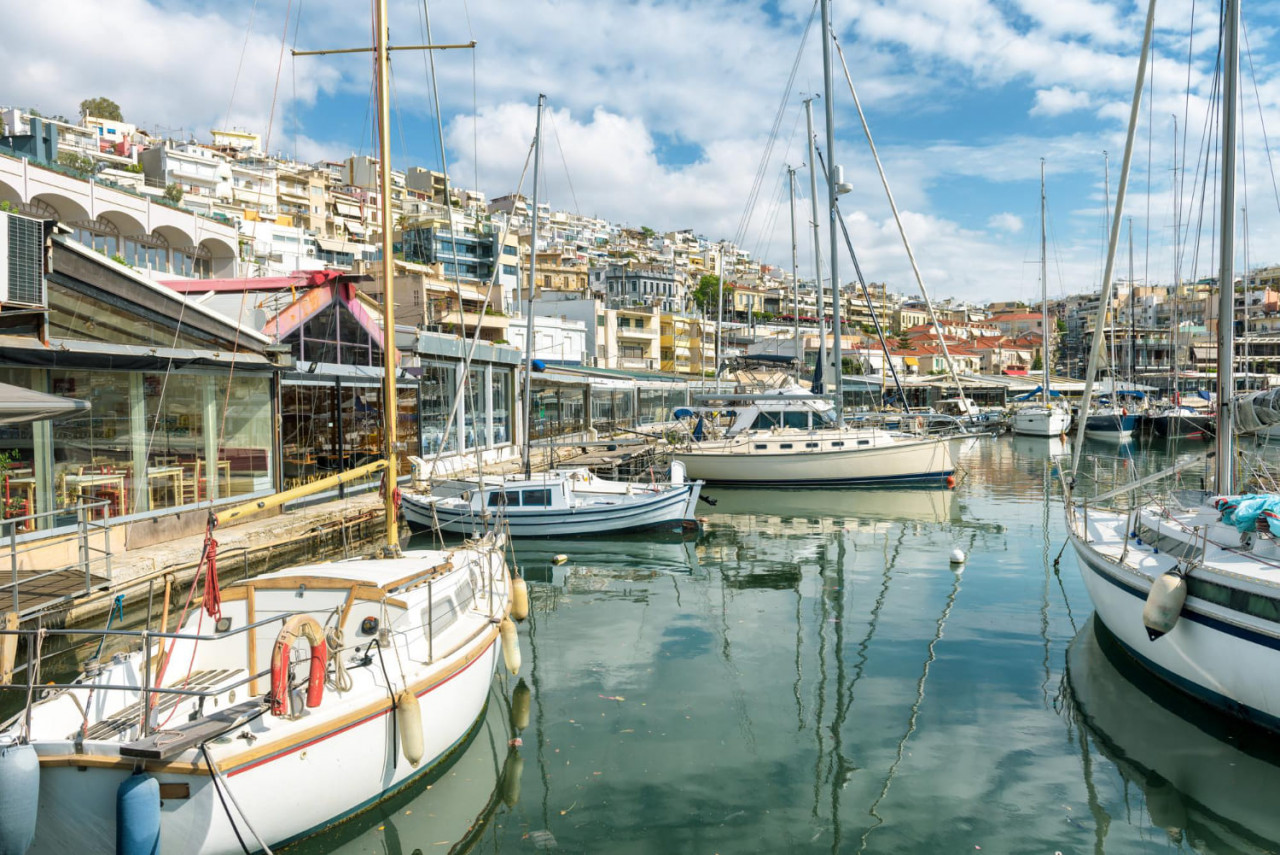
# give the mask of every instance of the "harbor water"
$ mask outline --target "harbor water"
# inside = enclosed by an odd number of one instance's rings
[[[519,627],[525,667],[495,683],[486,719],[449,764],[390,801],[290,850],[298,852],[656,852],[987,853],[1274,852],[1280,849],[1280,814],[1270,802],[1280,786],[1280,757],[1268,737],[1246,731],[1147,677],[1091,619],[1092,609],[1069,548],[1060,556],[1066,535],[1054,457],[1065,449],[1057,440],[1007,437],[972,441],[960,452],[965,474],[956,490],[810,491],[708,489],[705,531],[694,539],[627,538],[517,543],[516,558],[530,582],[533,614]],[[1114,446],[1087,446],[1085,466],[1103,485],[1204,450],[1200,441],[1137,447],[1132,463]],[[950,561],[957,547],[968,556],[962,565]]]

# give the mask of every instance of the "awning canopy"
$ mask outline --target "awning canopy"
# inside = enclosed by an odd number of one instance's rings
[[[0,383],[0,424],[10,424],[30,422],[54,418],[89,409],[90,405],[88,401],[79,400],[52,395],[13,385]]]

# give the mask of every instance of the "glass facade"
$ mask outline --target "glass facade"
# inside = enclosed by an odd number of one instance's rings
[[[585,429],[585,408],[586,390],[581,388],[565,387],[534,389],[532,393],[530,428],[531,439],[539,439],[569,433],[579,432]]]
[[[72,370],[0,369],[0,381],[89,402],[90,408],[53,421],[5,426],[0,434],[6,516],[53,512],[40,523],[45,528],[75,522],[74,506],[82,500],[104,503],[94,514],[115,517],[196,504],[227,497],[269,491],[273,485],[271,380],[266,376],[241,371],[229,380],[225,375],[180,371],[168,373]]]
[[[424,362],[420,382],[421,442],[423,455],[432,455],[442,452],[449,453],[457,450],[457,432],[450,427],[449,417],[453,404],[456,388],[456,370],[450,365]]]

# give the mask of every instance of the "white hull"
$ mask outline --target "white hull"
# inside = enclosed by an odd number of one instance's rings
[[[1070,427],[1071,417],[1068,412],[1055,408],[1031,407],[1015,410],[1011,422],[1011,429],[1014,434],[1047,437],[1056,437],[1065,434]]]
[[[687,482],[679,469],[675,482],[650,484],[618,482],[592,476],[584,470],[566,470],[535,474],[527,479],[520,476],[486,478],[482,484],[475,481],[447,482],[431,495],[405,494],[402,509],[411,527],[421,530],[436,530],[459,534],[472,534],[502,524],[513,537],[555,537],[603,535],[659,529],[679,530],[687,523],[696,524],[696,506],[702,485],[700,481]],[[527,493],[537,493],[538,505],[528,505]]]
[[[1178,565],[1175,554],[1193,537],[1190,531],[1167,519],[1160,523],[1159,550],[1131,539],[1125,544],[1132,520],[1127,515],[1091,510],[1088,515],[1087,541],[1075,525],[1070,534],[1085,583],[1099,619],[1126,648],[1157,675],[1194,696],[1267,727],[1280,730],[1280,623],[1190,595],[1180,617],[1171,632],[1151,642],[1142,620],[1143,605],[1154,579]],[[1235,530],[1213,525],[1206,563],[1193,570],[1191,579],[1225,595],[1235,589],[1240,599],[1280,604],[1280,582],[1267,578],[1269,573],[1255,574],[1261,563],[1248,552],[1223,548]],[[1152,512],[1144,512],[1143,521],[1154,528],[1160,518]]]
[[[783,431],[749,432],[724,440],[705,441],[674,452],[674,459],[684,464],[691,477],[710,482],[730,484],[790,486],[852,484],[939,483],[956,470],[949,439],[911,438],[872,429]]]
[[[76,687],[33,707],[31,740],[41,764],[37,833],[31,853],[114,852],[117,787],[137,766],[180,793],[162,794],[160,851],[167,853],[241,853],[229,814],[250,849],[259,848],[250,827],[270,847],[304,837],[380,801],[448,757],[483,716],[501,645],[496,620],[507,616],[510,590],[499,539],[491,538],[480,548],[412,553],[402,560],[335,562],[257,578],[225,590],[223,612],[236,628],[277,615],[307,613],[322,623],[345,609],[343,658],[352,682],[347,691],[328,686],[319,705],[282,718],[262,709],[267,695],[256,696],[242,680],[268,664],[277,629],[273,626],[209,640],[177,642],[167,686],[183,687],[188,660],[196,660],[194,674],[227,668],[226,686],[239,677],[243,685],[233,689],[212,688],[201,707],[206,715],[241,710],[244,715],[169,756],[139,761],[137,715],[121,714],[121,705],[139,700],[138,693]],[[423,753],[418,766],[410,765],[399,738],[391,696],[407,688],[417,696],[421,710]],[[184,698],[171,715],[161,707],[151,713],[151,730],[161,732],[160,742],[179,737],[188,725],[195,703]],[[143,655],[139,652],[115,659],[90,683],[139,685]],[[78,744],[70,738],[84,725],[80,707],[88,707],[90,729],[117,716],[128,723]],[[376,635],[361,635],[364,618],[375,618],[391,629],[387,650],[370,654]],[[230,797],[223,807],[200,745],[224,776]],[[257,689],[269,691],[270,677],[262,677]],[[428,638],[427,607],[435,615]],[[305,659],[298,665],[304,685],[307,668]]]

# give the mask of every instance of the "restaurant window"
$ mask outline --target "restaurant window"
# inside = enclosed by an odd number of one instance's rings
[[[484,368],[471,368],[468,372],[468,377],[463,404],[466,441],[466,450],[489,447],[490,443],[488,424],[488,411],[486,403],[487,384],[484,380]]]
[[[76,522],[72,509],[81,500],[104,503],[94,511],[95,516],[121,516],[128,512],[131,492],[135,490],[134,442],[144,442],[143,411],[133,408],[134,401],[141,403],[141,390],[133,391],[130,386],[142,376],[121,372],[62,371],[50,371],[50,390],[53,394],[88,401],[91,408],[54,423],[52,429],[52,458],[53,510],[67,510],[67,514],[55,518],[55,524],[68,524]],[[134,416],[139,418],[135,433]]]
[[[34,424],[30,422],[0,424],[0,518],[7,519],[30,516],[38,512],[38,475],[42,461],[38,461]],[[36,372],[26,369],[0,368],[0,382],[24,388],[43,390],[35,385]],[[33,530],[35,521],[24,521],[19,527],[19,532]]]
[[[337,429],[336,412],[337,389],[335,384],[329,383],[322,385],[283,385],[281,392],[281,409],[282,473],[285,488],[296,487],[337,471],[340,439]]]
[[[512,370],[508,368],[499,368],[493,367],[491,372],[493,440],[495,445],[513,442],[513,436],[511,428],[512,379]]]
[[[433,455],[441,451],[448,452],[457,450],[455,431],[451,429],[449,419],[454,400],[456,386],[455,369],[449,366],[426,362],[422,369],[419,403],[421,416],[420,420],[421,450],[424,455]]]
[[[204,476],[209,489],[215,497],[237,496],[270,490],[273,485],[273,461],[271,450],[273,442],[270,379],[265,376],[240,373],[233,376],[228,396],[228,378],[216,376],[214,384],[215,393],[214,410],[218,414],[220,435],[210,445],[217,453],[205,459],[215,461],[206,465]]]

